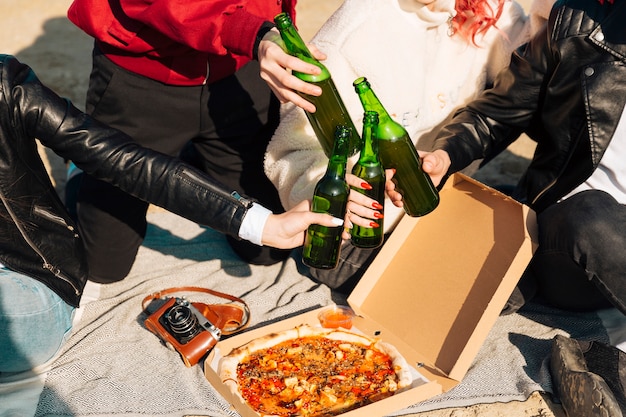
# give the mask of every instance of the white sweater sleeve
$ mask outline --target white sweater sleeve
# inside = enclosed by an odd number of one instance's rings
[[[303,110],[290,103],[281,106],[281,122],[267,148],[265,159],[265,173],[278,190],[281,201],[285,209],[289,210],[302,201],[312,198],[315,185],[324,173],[327,165],[327,159],[309,123]]]

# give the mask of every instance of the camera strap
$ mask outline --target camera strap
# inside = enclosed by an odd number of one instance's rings
[[[232,295],[201,287],[185,286],[166,289],[149,295],[144,298],[142,302],[142,308],[147,313],[147,305],[153,300],[162,298],[166,295],[175,293],[190,292],[197,292],[206,293],[238,303],[242,305],[230,304],[208,304],[197,302],[190,303],[199,310],[206,319],[221,330],[224,335],[232,334],[245,328],[249,322],[250,318],[250,311],[246,301]]]

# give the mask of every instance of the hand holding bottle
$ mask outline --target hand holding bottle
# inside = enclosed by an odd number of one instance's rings
[[[336,217],[345,216],[347,209],[348,197],[351,190],[345,178],[350,140],[352,132],[350,128],[344,125],[339,125],[336,129],[333,150],[325,174],[316,184],[311,209],[315,213],[327,213]],[[313,268],[324,269],[334,269],[338,264],[344,228],[340,227],[327,227],[317,224],[313,224],[307,230],[302,255],[302,259],[305,265]]]
[[[439,186],[439,185],[444,177],[448,172],[451,165],[451,160],[449,154],[443,150],[436,150],[433,152],[428,152],[420,153],[422,160],[422,168],[430,177],[435,186]]]
[[[350,228],[356,225],[366,228],[373,228],[373,224],[377,224],[376,220],[381,218],[382,214],[382,210],[384,202],[379,202],[358,191],[351,189],[344,223],[348,230],[345,230],[341,237],[345,240],[351,240]],[[348,173],[346,176],[346,181],[351,188],[356,188],[366,189],[370,186],[367,182],[353,174]],[[388,170],[389,174],[391,174],[391,170]]]
[[[315,213],[310,211],[311,201],[305,200],[287,212],[280,214],[271,214],[267,220],[263,231],[262,240],[263,245],[284,249],[289,249],[301,246],[304,242],[304,233],[310,225],[317,224],[328,227],[335,227],[343,225],[343,220],[324,213]]]
[[[289,54],[318,67],[320,74],[312,75],[292,70],[293,75],[306,82],[312,83],[321,88],[320,96],[306,95],[302,98],[314,104],[313,111],[304,111],[326,155],[330,158],[333,150],[335,129],[341,125],[350,129],[351,133],[348,156],[354,155],[361,148],[361,139],[357,132],[329,71],[315,56],[301,37],[287,13],[281,13],[275,16],[274,21],[283,41],[284,48]]]
[[[353,84],[365,111],[375,111],[379,116],[379,122],[376,129],[375,135],[378,139],[379,149],[379,155],[383,165],[387,169],[392,168],[396,170],[394,183],[396,183],[398,192],[403,194],[403,208],[408,215],[415,217],[423,216],[434,210],[439,202],[438,192],[428,175],[424,172],[421,166],[421,159],[407,131],[400,123],[396,122],[386,110],[372,89],[370,84],[365,77],[358,77]]]
[[[445,150],[436,150],[433,152],[426,152],[418,151],[419,154],[422,161],[422,170],[429,175],[433,184],[437,187],[448,172],[451,162],[449,155]],[[400,193],[395,190],[395,183],[391,179],[393,174],[393,170],[391,175],[387,174],[386,191],[387,196],[396,207],[403,207],[402,196]]]
[[[314,84],[306,82],[293,75],[291,71],[318,76],[322,70],[317,66],[306,62],[285,52],[282,46],[283,42],[278,30],[273,29],[267,32],[259,44],[257,55],[260,67],[260,76],[269,86],[281,103],[291,102],[306,111],[315,112],[315,106],[297,93],[298,92],[313,96],[320,96],[322,92],[321,88]],[[327,57],[312,45],[308,45],[309,49],[315,58],[322,61]]]

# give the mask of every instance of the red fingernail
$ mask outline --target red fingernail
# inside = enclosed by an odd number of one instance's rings
[[[385,216],[382,213],[376,212],[375,211],[374,216],[376,218],[381,219]]]
[[[380,203],[376,202],[373,202],[372,205],[372,207],[379,210],[383,209],[383,207]]]
[[[365,182],[362,182],[361,185],[362,188],[367,190],[371,190],[372,188],[372,187],[369,183]]]
[[[374,222],[371,222],[370,225],[372,228],[376,228],[380,227],[378,223]]]

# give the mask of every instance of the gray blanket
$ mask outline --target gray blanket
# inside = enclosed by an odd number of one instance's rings
[[[86,298],[98,298],[81,308],[74,332],[58,357],[27,382],[6,382],[0,385],[0,415],[71,416],[239,416],[206,380],[202,372],[202,364],[186,369],[177,353],[166,348],[142,325],[146,317],[140,303],[147,294],[166,288],[186,285],[203,286],[245,298],[251,309],[253,327],[313,308],[344,300],[332,294],[327,287],[317,284],[299,271],[299,261],[295,256],[280,264],[267,267],[251,266],[242,262],[232,253],[223,236],[166,212],[156,212],[149,215],[150,226],[147,237],[129,277],[122,282],[90,288]],[[615,329],[626,329],[626,320],[614,311],[605,311],[605,321],[597,314],[574,315],[530,305],[521,313],[500,317],[463,382],[446,394],[397,412],[392,415],[408,415],[429,410],[483,403],[525,400],[534,391],[552,392],[547,363],[551,339],[557,332],[579,338],[610,341],[604,323],[609,316]],[[193,301],[222,302],[200,294],[189,296]]]

